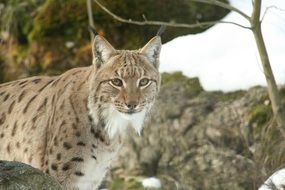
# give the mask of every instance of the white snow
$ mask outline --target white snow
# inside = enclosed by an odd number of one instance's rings
[[[161,188],[161,184],[160,180],[154,177],[150,177],[150,178],[143,179],[142,182],[143,187],[148,188]]]
[[[284,190],[284,187],[281,186],[285,186],[285,169],[282,169],[277,171],[272,175],[270,176],[258,190],[271,190],[275,188],[272,188],[272,184],[279,190]]]
[[[194,35],[188,35],[177,38],[163,45],[161,55],[161,72],[183,71],[184,74],[190,77],[199,77],[202,86],[207,90],[217,90],[230,91],[240,89],[247,89],[256,85],[266,85],[265,79],[253,36],[250,30],[244,29],[234,25],[228,24],[217,24],[206,31],[202,33]],[[273,8],[269,9],[263,21],[262,26],[264,37],[269,55],[274,74],[279,85],[285,83],[285,0],[263,0],[262,16],[266,7],[273,5],[284,11]],[[251,15],[252,6],[251,5],[251,0],[230,0],[231,4],[245,12],[247,15]],[[232,21],[249,26],[246,20],[236,13],[231,12],[222,20]]]

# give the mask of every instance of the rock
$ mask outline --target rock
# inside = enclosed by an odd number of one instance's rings
[[[61,190],[61,187],[59,183],[54,179],[50,176],[44,173],[39,170],[32,167],[26,164],[18,162],[2,161],[0,161],[0,190]]]
[[[168,82],[163,86],[152,114],[152,118],[143,131],[142,136],[130,135],[129,141],[122,152],[121,156],[115,164],[111,176],[120,176],[126,179],[137,176],[148,177],[157,176],[161,181],[162,189],[178,189],[185,190],[206,189],[216,190],[233,189],[238,190],[253,189],[263,182],[273,169],[283,164],[285,156],[284,141],[277,128],[268,124],[270,116],[270,105],[264,103],[268,98],[266,88],[256,87],[244,92],[240,91],[228,93],[216,92],[206,92],[199,88],[198,83],[194,89],[195,93],[191,93],[191,85],[187,87],[187,78],[180,80],[174,79],[174,82]],[[108,182],[112,184],[112,179]],[[276,153],[277,149],[281,151]]]

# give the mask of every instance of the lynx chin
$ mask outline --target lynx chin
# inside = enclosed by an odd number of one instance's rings
[[[71,69],[59,76],[51,77],[44,76],[27,78],[7,83],[0,84],[0,159],[24,162],[42,170],[57,179],[65,190],[94,190],[98,188],[112,162],[119,152],[128,131],[133,130],[140,133],[160,88],[159,57],[161,46],[161,40],[159,36],[155,36],[142,48],[138,50],[115,50],[102,36],[96,35],[92,44],[93,64],[88,67]]]

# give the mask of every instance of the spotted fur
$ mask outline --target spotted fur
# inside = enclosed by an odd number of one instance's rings
[[[155,37],[140,50],[115,50],[102,36],[96,36],[92,46],[93,64],[88,67],[71,69],[59,76],[51,77],[33,77],[7,83],[0,84],[0,159],[20,161],[34,166],[55,177],[62,185],[64,189],[73,190],[82,190],[97,189],[112,161],[119,152],[128,130],[133,127],[140,134],[145,119],[153,104],[160,87],[160,76],[158,71],[159,63],[159,55],[161,44],[160,37]]]

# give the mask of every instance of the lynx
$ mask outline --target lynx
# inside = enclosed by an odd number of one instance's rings
[[[93,64],[89,67],[75,68],[68,71],[59,76],[50,77],[44,76],[38,76],[5,83],[0,85],[0,159],[24,162],[38,168],[56,178],[61,184],[64,190],[92,190],[98,188],[112,162],[117,156],[128,133],[131,128],[140,133],[160,88],[159,57],[161,46],[160,36],[155,36],[142,48],[138,50],[115,50],[106,39],[98,35],[94,39],[92,45]]]

